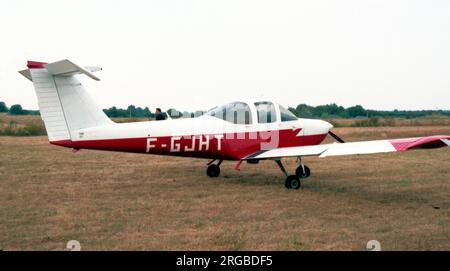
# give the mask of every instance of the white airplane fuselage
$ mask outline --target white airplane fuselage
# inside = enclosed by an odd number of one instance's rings
[[[128,123],[116,123],[90,128],[81,129],[74,133],[76,137],[71,140],[49,141],[53,144],[78,149],[92,149],[155,154],[217,159],[232,160],[239,160],[260,150],[288,147],[314,145],[319,144],[323,141],[332,125],[322,120],[301,119],[290,121],[259,124],[236,124],[206,115],[197,118],[181,119],[172,119],[161,121],[148,121]]]

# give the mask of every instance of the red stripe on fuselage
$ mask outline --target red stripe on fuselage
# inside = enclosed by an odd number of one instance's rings
[[[154,154],[180,156],[202,158],[211,158],[229,160],[238,160],[260,150],[287,147],[313,145],[320,144],[325,138],[327,134],[323,134],[300,136],[297,135],[301,129],[289,130],[283,130],[268,132],[221,134],[186,136],[181,136],[177,137],[171,136],[155,137],[133,138],[111,139],[72,141],[68,140],[52,142],[51,143],[57,145],[80,149],[90,149]],[[151,142],[147,143],[150,138]]]

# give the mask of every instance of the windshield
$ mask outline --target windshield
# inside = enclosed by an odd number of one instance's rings
[[[297,120],[297,118],[292,112],[280,105],[279,107],[281,115],[281,121],[285,122],[286,121],[290,121]]]

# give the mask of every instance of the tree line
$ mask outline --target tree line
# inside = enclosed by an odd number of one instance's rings
[[[37,110],[29,110],[23,109],[21,105],[20,104],[16,104],[12,105],[9,109],[5,103],[0,101],[0,113],[8,113],[11,115],[39,115],[39,111]]]
[[[134,106],[135,105],[130,105],[125,109],[118,108],[114,106],[107,109],[102,109],[108,117],[115,118],[154,118],[155,116],[154,111],[152,111],[147,107],[143,108]],[[204,114],[204,111],[200,111],[190,112],[186,111],[182,112],[172,108],[166,111],[170,116],[174,118],[187,117],[197,117]]]
[[[325,105],[312,106],[304,104],[300,104],[296,107],[289,107],[289,110],[298,117],[309,118],[352,118],[365,117],[369,118],[376,117],[391,117],[414,118],[437,114],[450,116],[450,110],[390,110],[380,110],[364,109],[361,105],[357,105],[345,108],[334,103]]]
[[[357,105],[345,108],[334,103],[331,104],[314,106],[304,104],[300,104],[296,107],[289,107],[289,110],[298,117],[307,118],[334,118],[383,117],[391,117],[414,118],[421,117],[433,114],[438,114],[450,116],[450,110],[394,110],[390,111],[386,110],[378,110],[364,109],[361,105]],[[147,107],[143,108],[130,105],[126,109],[118,108],[115,106],[103,110],[108,117],[115,118],[154,118],[154,112]],[[39,115],[39,110],[24,110],[20,104],[15,104],[8,108],[8,107],[4,102],[0,102],[0,112],[5,112],[11,115]],[[172,108],[167,111],[171,117],[175,118],[182,117],[196,117],[204,114],[206,112],[200,110],[193,112],[184,111],[182,112]]]

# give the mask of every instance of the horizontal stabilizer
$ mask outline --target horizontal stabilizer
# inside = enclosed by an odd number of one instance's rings
[[[84,67],[79,66],[70,61],[66,59],[48,64],[43,62],[28,61],[28,69],[22,70],[18,72],[31,81],[32,81],[31,72],[30,74],[30,69],[40,69],[45,68],[51,75],[56,76],[70,76],[76,74],[84,74],[93,79],[100,82],[100,79],[91,73],[102,70],[101,68],[92,66]]]
[[[26,70],[22,70],[18,72],[21,74],[29,80],[32,81],[32,79],[31,74],[29,69],[24,69]]]
[[[69,76],[75,74],[84,74],[91,78],[95,80],[100,81],[100,79],[91,73],[91,72],[84,68],[79,66],[68,60],[60,60],[62,61],[54,62],[49,64],[45,64],[44,67],[48,70],[50,74],[57,76]],[[101,70],[100,68],[96,68],[96,70]]]

